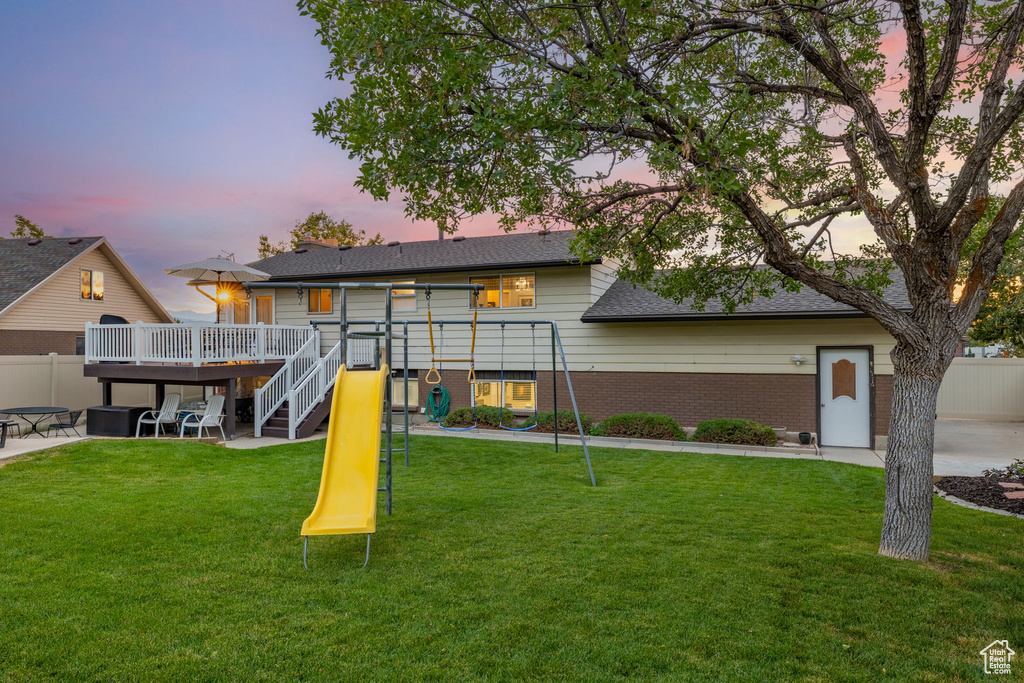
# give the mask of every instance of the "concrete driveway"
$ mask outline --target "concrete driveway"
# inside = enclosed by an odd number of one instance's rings
[[[981,476],[983,470],[996,467],[1004,467],[1016,459],[1024,458],[1024,422],[1004,422],[950,419],[943,418],[936,421],[935,452],[935,475]]]

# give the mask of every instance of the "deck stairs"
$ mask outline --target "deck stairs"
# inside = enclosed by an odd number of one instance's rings
[[[318,331],[290,357],[285,362],[281,369],[262,387],[256,390],[254,398],[255,408],[254,432],[256,437],[267,436],[291,439],[310,437],[329,416],[335,381],[342,361],[341,343],[336,344],[324,355],[320,355],[320,336]],[[376,340],[350,339],[348,343],[348,368],[371,367],[375,362]]]

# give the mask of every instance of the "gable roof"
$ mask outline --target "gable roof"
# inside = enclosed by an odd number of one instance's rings
[[[584,322],[690,321],[720,319],[775,319],[853,317],[867,317],[865,313],[851,306],[837,302],[804,285],[799,292],[777,291],[771,298],[759,297],[748,305],[740,306],[731,315],[725,312],[721,301],[714,299],[707,301],[704,311],[694,310],[690,299],[678,304],[662,297],[641,286],[636,286],[618,279],[580,318]],[[884,300],[898,309],[909,310],[911,306],[904,281],[898,270],[890,275],[894,282],[882,292]]]
[[[99,249],[152,309],[168,323],[174,320],[123,259],[103,237],[64,238],[20,238],[0,239],[0,316],[5,315],[32,292],[86,254]]]
[[[74,238],[52,238],[34,239],[22,238],[0,239],[0,311],[4,310],[30,291],[96,245],[103,237],[85,237],[73,244]]]
[[[381,275],[394,275],[508,268],[521,268],[579,264],[581,260],[570,252],[569,244],[573,231],[552,231],[545,235],[535,232],[512,233],[499,235],[423,241],[355,247],[342,251],[335,247],[311,248],[302,253],[290,251],[247,264],[271,275],[271,280],[310,279]]]

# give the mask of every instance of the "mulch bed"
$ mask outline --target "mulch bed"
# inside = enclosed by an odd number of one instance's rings
[[[1024,498],[1010,499],[1005,497],[1006,492],[1021,489],[1011,489],[1001,486],[999,482],[1016,483],[1008,479],[1001,479],[985,477],[948,476],[936,483],[936,487],[948,494],[969,502],[982,506],[1004,510],[1019,514],[1024,514]]]

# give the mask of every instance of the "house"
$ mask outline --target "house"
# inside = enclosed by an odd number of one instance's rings
[[[54,353],[65,355],[84,354],[85,322],[98,322],[102,314],[119,316],[133,322],[172,323],[172,318],[104,237],[0,239],[0,355],[32,355]]]
[[[686,427],[717,417],[743,417],[795,431],[817,432],[823,445],[880,447],[887,432],[892,389],[891,336],[864,313],[807,289],[757,300],[729,315],[711,302],[703,312],[670,301],[616,278],[616,263],[600,259],[582,262],[570,252],[570,231],[467,237],[349,248],[308,242],[291,251],[249,264],[271,275],[270,282],[301,282],[314,288],[254,289],[241,313],[248,321],[297,326],[339,317],[339,291],[315,288],[317,282],[467,283],[484,285],[480,296],[454,291],[434,290],[429,301],[423,291],[394,289],[393,318],[424,321],[429,307],[434,320],[465,319],[476,311],[481,320],[554,320],[559,328],[580,410],[597,420],[617,413],[646,411],[670,414]],[[441,367],[442,382],[451,394],[453,407],[502,402],[521,413],[551,409],[554,383],[548,329],[525,326],[503,330],[481,326],[475,355],[477,384],[468,384],[466,364]],[[383,292],[353,290],[346,293],[347,319],[380,320],[383,316]],[[410,373],[421,380],[432,365],[426,327],[414,325],[409,328]],[[465,356],[470,344],[469,329],[435,326],[434,333],[448,355]],[[886,300],[901,309],[910,308],[904,285],[897,280],[885,291]],[[323,355],[339,342],[338,325],[320,325],[318,332]],[[430,386],[414,380],[408,404],[424,406]],[[396,400],[402,401],[401,383],[396,383]],[[557,389],[565,407],[565,386]]]

